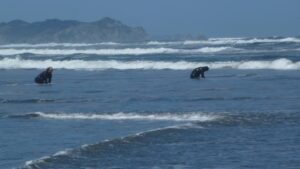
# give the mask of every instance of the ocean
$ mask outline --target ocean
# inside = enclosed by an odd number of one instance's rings
[[[152,41],[140,43],[115,43],[111,42],[90,44],[82,43],[13,44],[0,45],[0,168],[43,169],[187,169],[298,169],[300,165],[300,49],[300,37],[270,37],[268,38],[211,38],[206,40],[182,41]],[[52,84],[46,85],[36,85],[33,79],[50,65],[54,68]],[[209,66],[210,70],[205,73],[206,79],[193,80],[189,78],[191,71],[198,66]]]

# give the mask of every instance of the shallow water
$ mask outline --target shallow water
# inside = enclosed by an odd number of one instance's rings
[[[300,51],[297,51],[300,45],[297,38],[279,39],[244,39],[217,40],[186,42],[154,42],[142,44],[107,44],[81,45],[64,44],[22,45],[0,46],[0,123],[0,168],[144,168],[170,168],[174,169],[189,168],[298,168],[300,155],[300,119],[299,108],[300,93],[299,84],[300,80],[299,69]],[[54,67],[53,85],[35,85],[32,80],[42,69],[50,65]],[[206,72],[206,79],[194,80],[188,78],[193,67],[208,64],[212,68]],[[61,53],[52,54],[44,48],[59,48]],[[114,54],[101,53],[98,49],[109,48]],[[86,51],[81,53],[66,53],[69,49]],[[162,48],[172,48],[174,52],[161,52]],[[35,52],[37,48],[44,53],[22,51],[29,49]],[[151,48],[151,53],[143,53],[144,48]],[[98,50],[91,54],[91,50]],[[230,48],[238,48],[238,51]]]

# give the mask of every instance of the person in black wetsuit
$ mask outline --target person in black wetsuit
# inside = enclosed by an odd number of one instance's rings
[[[51,83],[52,77],[53,68],[52,67],[48,67],[45,71],[42,72],[35,78],[35,82],[39,84],[44,84]]]
[[[191,74],[190,77],[192,79],[199,79],[200,78],[200,74],[202,78],[205,78],[204,73],[204,72],[209,70],[209,67],[207,66],[203,66],[205,67],[199,67],[194,69]]]

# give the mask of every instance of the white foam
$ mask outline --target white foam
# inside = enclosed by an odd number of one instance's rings
[[[288,37],[286,38],[282,38],[278,39],[272,38],[210,38],[207,40],[196,40],[184,41],[183,44],[186,45],[194,45],[201,44],[218,45],[225,45],[240,44],[244,44],[263,43],[285,43],[283,42],[290,43],[288,42],[300,43],[300,39],[298,38],[292,37]]]
[[[225,51],[231,51],[240,50],[230,47],[207,47],[196,49],[178,49],[159,47],[161,48],[134,48],[112,49],[37,49],[32,48],[28,49],[24,49],[8,48],[0,49],[0,55],[6,56],[11,55],[18,55],[28,53],[38,55],[69,55],[78,54],[111,55],[137,55],[158,54],[187,54],[208,53],[213,53]]]
[[[45,156],[43,157],[42,157],[36,160],[30,160],[25,162],[25,166],[30,166],[35,165],[35,164],[44,162],[46,160],[52,158],[49,156]]]
[[[150,41],[145,44],[150,45],[179,45],[183,43],[180,41]]]
[[[30,160],[25,162],[25,167],[29,167],[30,168],[34,167],[35,168],[40,168],[36,166],[39,165],[37,164],[43,163],[47,160],[52,158],[58,156],[68,155],[72,150],[73,149],[68,149],[64,150],[57,152],[51,156],[45,156],[35,160]]]
[[[290,60],[282,58],[283,59],[279,59],[272,61],[251,61],[243,62],[236,66],[236,68],[241,69],[273,69],[288,70],[292,69],[299,70],[300,68],[300,62],[293,62]]]
[[[143,43],[120,43],[112,42],[90,43],[49,43],[31,44],[27,43],[19,44],[8,44],[0,45],[0,48],[41,48],[62,47],[84,47],[105,46],[113,46],[134,45],[147,45],[151,46],[178,45],[222,45],[243,44],[264,43],[287,43],[291,42],[296,43],[300,43],[300,38],[293,37],[277,38],[250,38],[238,37],[236,38],[210,38],[206,40],[196,40],[174,41],[151,41]]]
[[[300,70],[300,62],[294,62],[285,58],[278,59],[270,61],[236,61],[214,62],[202,62],[170,61],[127,61],[109,60],[103,61],[99,60],[95,61],[77,60],[73,60],[55,61],[50,59],[44,60],[32,60],[22,59],[18,57],[16,58],[8,58],[0,59],[0,69],[43,69],[46,67],[52,66],[56,69],[64,69],[87,70],[94,70],[117,69],[121,70],[144,69],[154,69],[159,70],[163,69],[182,70],[187,70],[192,69],[196,67],[203,66],[208,66],[213,69],[222,69],[226,68],[239,69],[263,69],[286,70]]]
[[[53,156],[59,156],[66,155],[70,153],[70,151],[73,151],[70,149],[65,149],[67,150],[63,150],[55,153]]]
[[[279,38],[250,38],[239,37],[235,38],[210,38],[206,40],[196,40],[176,41],[150,41],[146,43],[149,45],[225,45],[240,44],[244,44],[263,43],[280,43],[289,42],[300,43],[300,39],[298,38],[293,37]]]
[[[78,119],[79,120],[141,120],[162,121],[210,121],[214,120],[218,118],[218,116],[214,115],[209,115],[201,113],[195,113],[173,114],[169,113],[153,114],[147,114],[129,113],[125,113],[103,114],[99,114],[77,113],[70,114],[64,113],[47,113],[37,112],[38,115],[43,118],[53,119],[66,120]]]
[[[197,49],[194,51],[201,53],[216,53],[224,51],[228,51],[232,52],[237,51],[242,51],[244,50],[230,47],[202,47],[204,48]]]
[[[51,47],[81,47],[98,46],[103,46],[101,45],[107,46],[105,45],[110,46],[121,45],[120,43],[110,42],[104,42],[100,43],[49,43],[31,44],[24,43],[22,44],[12,44],[0,45],[0,48],[34,48]]]

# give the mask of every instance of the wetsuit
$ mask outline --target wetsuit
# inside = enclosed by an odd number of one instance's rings
[[[192,72],[190,76],[191,79],[198,79],[200,76],[200,74],[202,78],[205,78],[204,73],[204,72],[209,70],[209,67],[205,66],[206,67],[201,67],[195,68]]]
[[[51,83],[52,76],[52,72],[50,72],[46,70],[47,71],[44,71],[38,75],[35,79],[35,82],[40,84],[44,84],[44,83],[48,84],[46,83]]]

